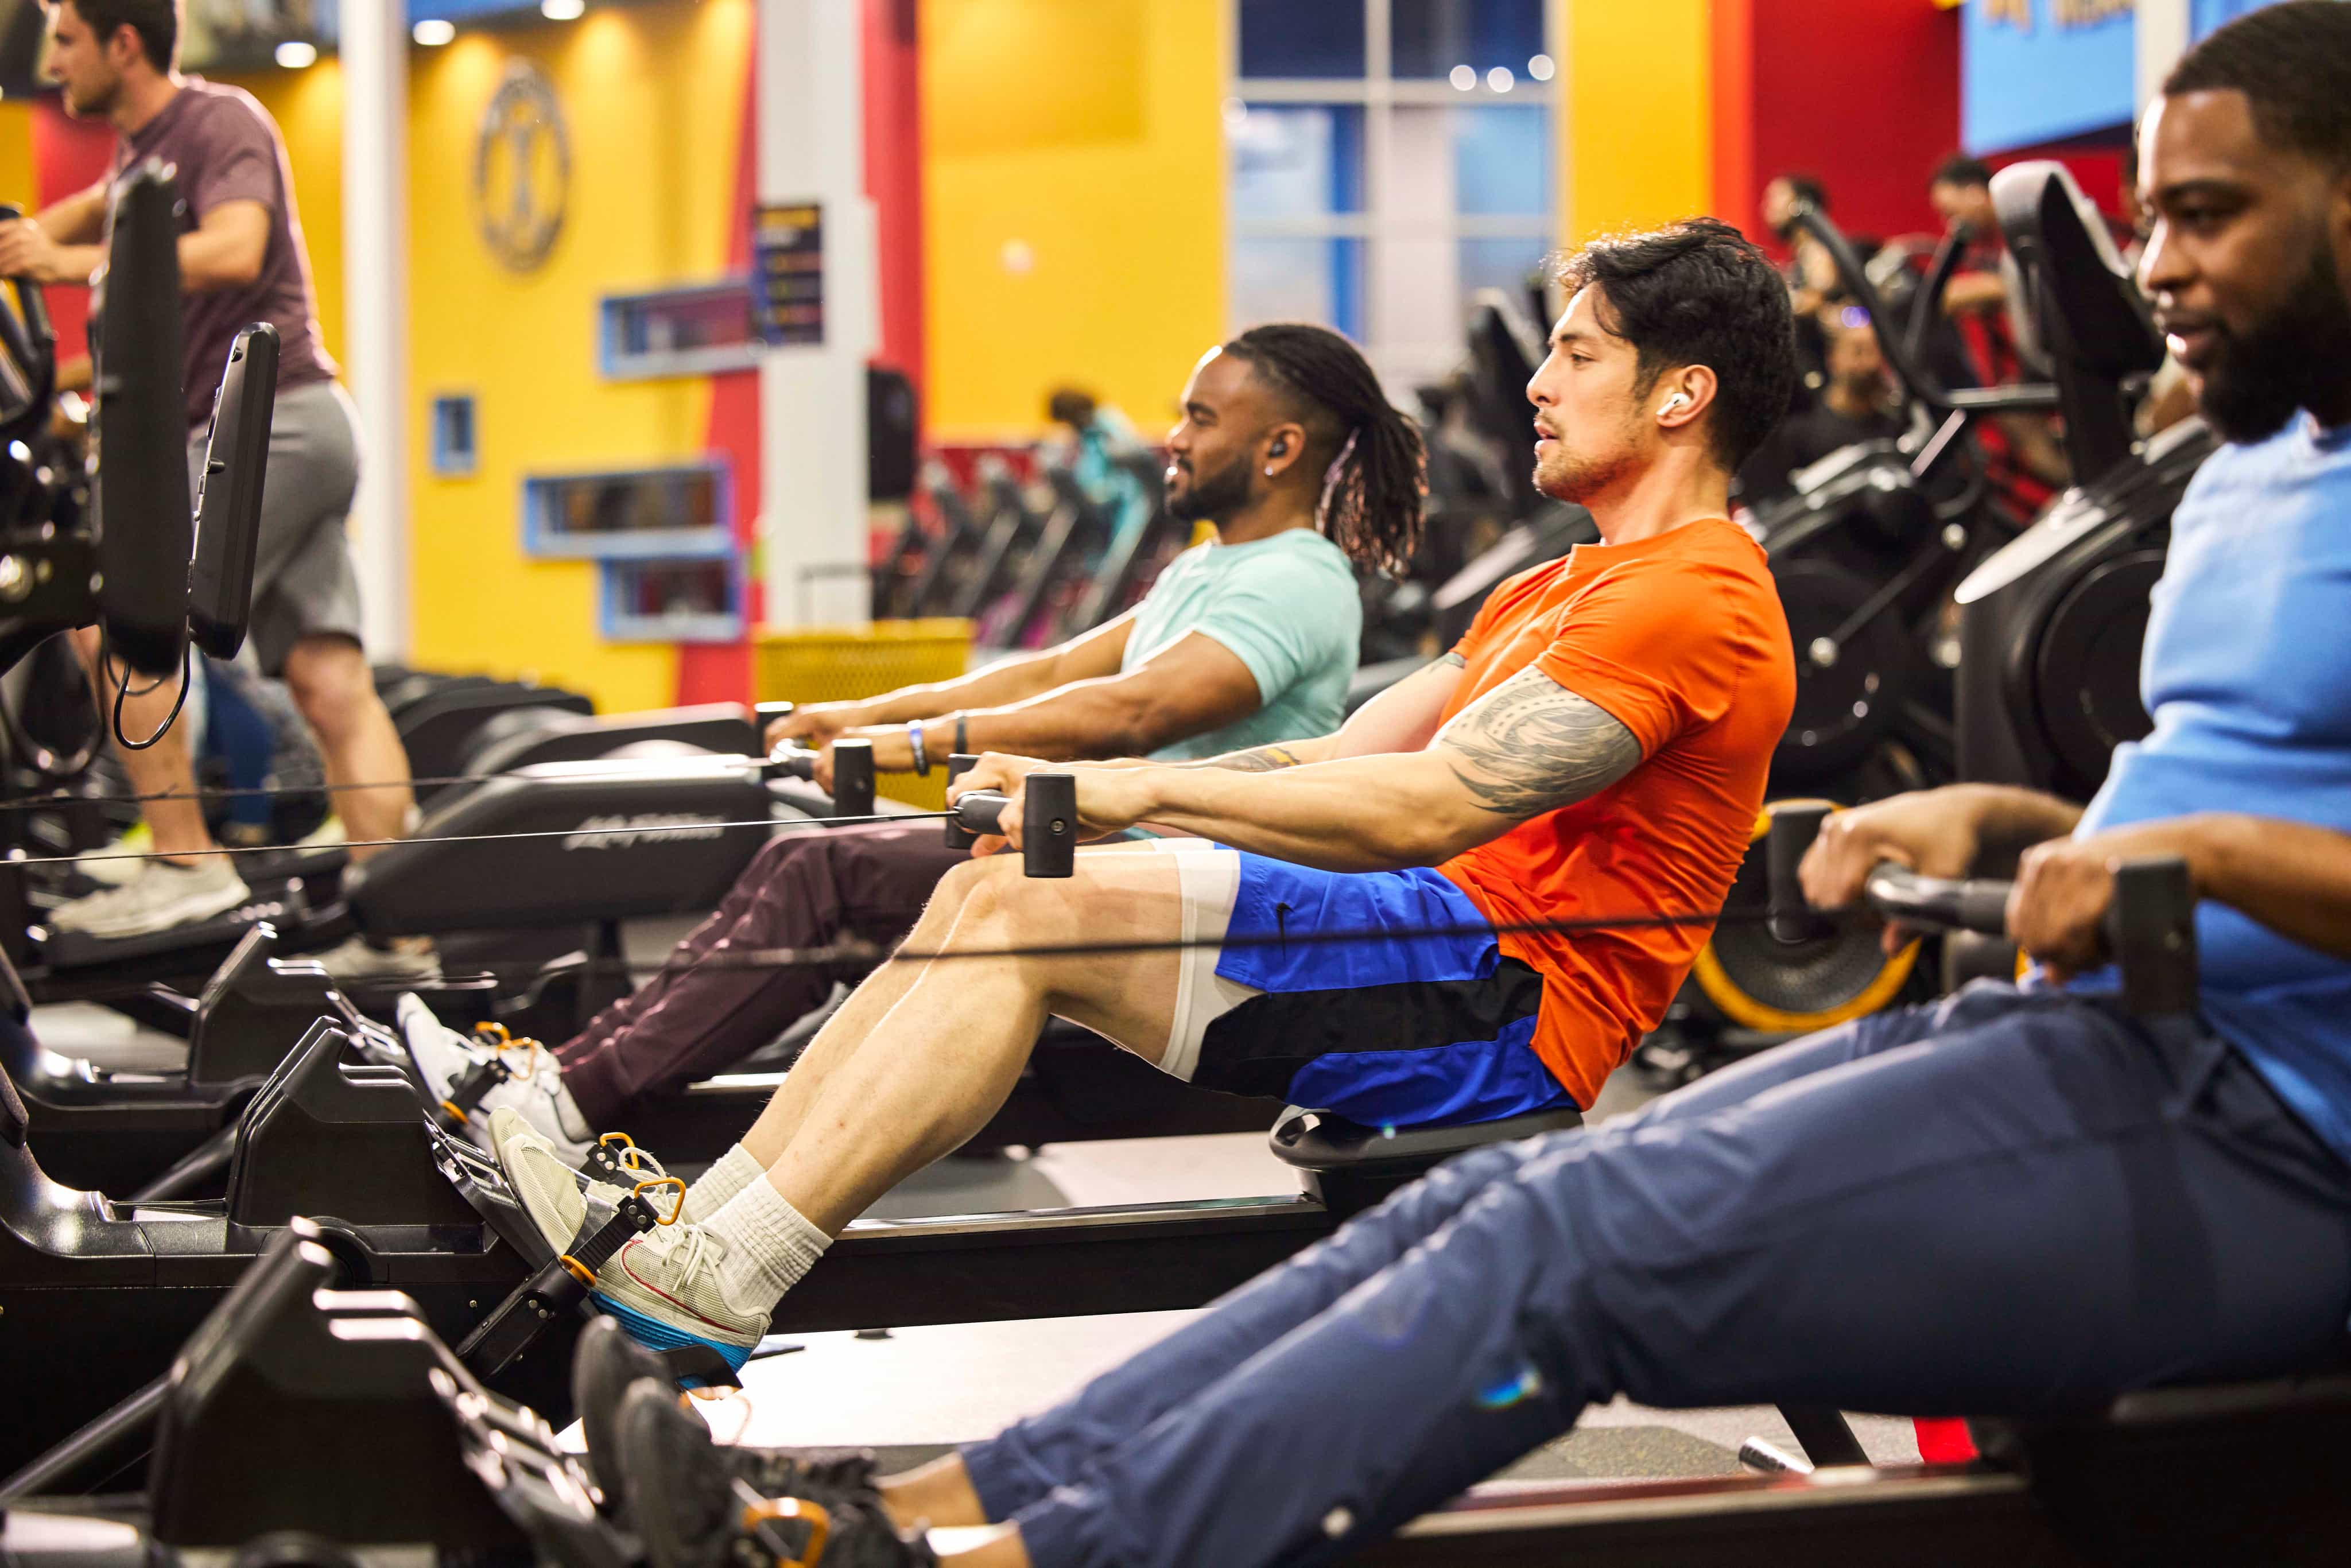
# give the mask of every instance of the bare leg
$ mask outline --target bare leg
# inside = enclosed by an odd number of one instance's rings
[[[1011,856],[976,861],[952,873],[918,931],[935,928],[950,899],[953,919],[939,950],[973,952],[910,965],[912,981],[842,1060],[831,1067],[767,1177],[778,1193],[808,1220],[834,1236],[895,1183],[967,1141],[1002,1105],[1049,1012],[1067,1018],[1155,1062],[1164,1052],[1178,991],[1178,956],[1174,950],[1023,957],[985,955],[1073,944],[1172,941],[1181,930],[1179,871],[1172,856],[1116,853],[1081,857],[1077,876],[1067,881],[1027,880]]]
[[[143,795],[192,795],[195,786],[184,718],[176,721],[154,746],[141,749],[116,747],[133,793]],[[158,852],[183,861],[216,851],[199,800],[182,799],[147,800],[141,808]],[[123,733],[138,740],[152,734],[171,712],[181,690],[178,676],[168,678],[152,692],[139,693],[149,678],[130,673],[131,688],[121,706]],[[115,695],[127,674],[118,663],[110,674],[101,675],[98,669],[100,638],[96,627],[78,629],[71,634],[99,699],[100,720],[111,735]]]
[[[959,1454],[950,1453],[911,1471],[878,1479],[878,1488],[886,1511],[902,1531],[924,1525],[939,1528],[979,1526],[989,1522]]]
[[[914,983],[923,966],[914,961],[887,962],[866,977],[810,1043],[741,1144],[763,1166],[771,1166],[789,1144],[832,1071],[854,1053]],[[954,925],[966,883],[955,881],[952,875],[942,883],[904,944],[904,951],[919,953],[941,951]],[[1090,847],[1078,863],[1091,875],[1102,856],[1118,852],[1155,853],[1147,845]],[[1155,1061],[1167,1031],[1164,1023],[1156,1039],[1143,1053]]]
[[[283,675],[296,704],[319,739],[326,777],[331,786],[382,783],[385,788],[360,789],[339,789],[333,799],[351,841],[387,840],[403,836],[413,800],[407,756],[378,694],[361,649],[345,636],[303,637],[288,653]],[[350,856],[355,864],[372,857],[377,849],[354,848]]]

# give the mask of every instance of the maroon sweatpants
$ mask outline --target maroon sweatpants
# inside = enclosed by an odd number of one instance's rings
[[[946,847],[936,821],[787,832],[765,846],[715,913],[683,941],[648,984],[600,1013],[582,1032],[556,1050],[565,1084],[589,1123],[601,1131],[622,1123],[630,1102],[645,1093],[674,1089],[723,1071],[764,1047],[829,996],[840,971],[818,967],[732,967],[703,964],[704,956],[726,950],[822,946],[845,935],[885,945],[903,939],[946,871],[968,855]]]

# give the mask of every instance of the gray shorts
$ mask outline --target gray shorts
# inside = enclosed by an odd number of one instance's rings
[[[292,647],[304,637],[332,635],[360,642],[361,604],[346,530],[358,477],[358,448],[353,413],[347,395],[337,382],[321,381],[282,391],[275,402],[254,578],[249,649],[265,674],[278,675]],[[206,433],[199,432],[191,440],[189,453],[192,495],[202,467]]]

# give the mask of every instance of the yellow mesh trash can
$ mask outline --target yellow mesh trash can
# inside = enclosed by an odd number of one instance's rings
[[[808,704],[863,699],[908,685],[955,679],[967,672],[974,623],[957,617],[878,622],[862,628],[760,629],[754,636],[754,685],[758,700]],[[926,810],[945,808],[944,767],[935,767],[927,779],[911,774],[880,773],[878,794]]]

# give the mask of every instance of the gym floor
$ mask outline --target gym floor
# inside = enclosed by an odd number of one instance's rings
[[[1050,1406],[1094,1375],[1188,1321],[1188,1312],[880,1330],[777,1337],[744,1372],[744,1398],[701,1405],[718,1437],[762,1445],[876,1448],[891,1464],[917,1462]],[[1261,1134],[1236,1134],[1058,1145],[1006,1156],[949,1157],[903,1184],[870,1211],[877,1217],[902,1218],[1267,1195],[1294,1191],[1295,1176],[1271,1155]],[[1735,1473],[1738,1446],[1751,1435],[1797,1452],[1792,1435],[1771,1406],[1661,1412],[1622,1401],[1588,1412],[1577,1430],[1504,1472],[1512,1478],[1677,1478]],[[37,1008],[33,1030],[47,1048],[128,1071],[178,1064],[185,1046],[92,1004]],[[1916,1440],[1908,1420],[1855,1416],[1853,1428],[1876,1463],[1916,1462]],[[632,959],[658,960],[691,925],[686,921],[636,923],[625,942]],[[1594,1109],[1593,1121],[1633,1109],[1652,1096],[1628,1070],[1614,1077]]]

